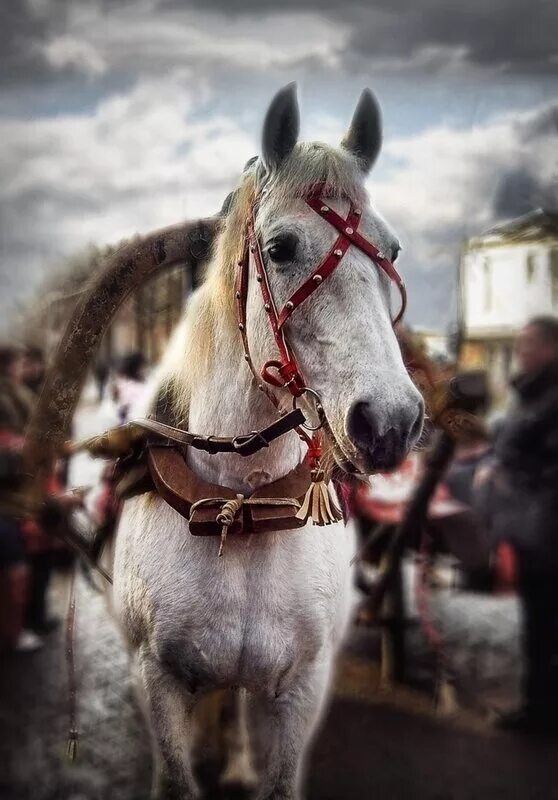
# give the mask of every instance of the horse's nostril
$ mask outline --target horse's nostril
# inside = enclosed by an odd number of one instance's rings
[[[370,404],[364,401],[357,401],[352,406],[349,411],[347,419],[347,432],[350,438],[356,443],[369,449],[373,447],[375,442],[378,437],[378,431],[374,415]]]

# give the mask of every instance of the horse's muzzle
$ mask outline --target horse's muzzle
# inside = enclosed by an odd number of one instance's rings
[[[424,415],[424,402],[420,396],[414,396],[395,409],[379,408],[378,403],[366,400],[356,400],[350,408],[346,420],[346,430],[349,437],[361,455],[367,471],[387,471],[398,466],[416,443],[421,434]]]

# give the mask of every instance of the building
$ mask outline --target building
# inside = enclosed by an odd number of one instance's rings
[[[502,400],[512,364],[513,341],[520,327],[532,316],[542,314],[558,314],[558,212],[539,209],[492,229],[480,236],[470,239],[463,248],[460,266],[460,296],[463,345],[461,357],[462,365],[467,368],[486,368],[489,374],[496,401]]]
[[[418,326],[413,328],[413,332],[423,345],[427,356],[437,361],[447,361],[450,357],[448,335],[445,333],[436,329],[431,329]]]

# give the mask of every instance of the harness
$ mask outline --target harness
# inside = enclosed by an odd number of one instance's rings
[[[286,334],[286,324],[296,310],[334,273],[351,245],[365,253],[397,286],[401,295],[401,306],[392,324],[400,321],[406,306],[406,291],[402,280],[391,261],[358,232],[362,211],[351,201],[346,219],[335,213],[326,200],[334,193],[326,183],[311,186],[301,197],[307,205],[340,233],[328,252],[313,272],[279,309],[274,298],[256,229],[257,212],[265,187],[253,204],[246,226],[242,258],[238,262],[234,291],[239,333],[242,339],[244,357],[257,385],[278,411],[280,417],[265,429],[232,438],[200,436],[154,419],[137,420],[79,445],[73,449],[87,449],[93,455],[109,457],[119,456],[116,471],[117,495],[123,499],[154,489],[189,522],[192,535],[221,535],[220,556],[228,533],[260,533],[294,529],[305,525],[310,517],[315,524],[325,525],[342,519],[321,465],[324,430],[336,446],[318,393],[307,384]],[[204,481],[189,468],[186,459],[188,446],[212,453],[236,453],[243,456],[252,455],[293,429],[308,447],[307,459],[283,478],[246,496]],[[263,303],[280,357],[267,360],[258,372],[250,353],[247,328],[247,297],[251,274],[260,285]],[[304,394],[313,398],[318,424],[311,427],[296,403]],[[293,409],[287,414],[273,389],[287,389],[293,397]],[[350,472],[355,470],[339,451],[339,458]]]

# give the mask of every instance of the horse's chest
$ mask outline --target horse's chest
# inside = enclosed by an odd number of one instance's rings
[[[157,647],[160,658],[194,688],[235,683],[246,686],[278,685],[297,664],[314,657],[326,635],[324,616],[317,604],[309,601],[307,588],[280,585],[268,575],[249,580],[245,576],[231,574],[199,583],[173,614],[165,613],[165,622],[157,627]]]

